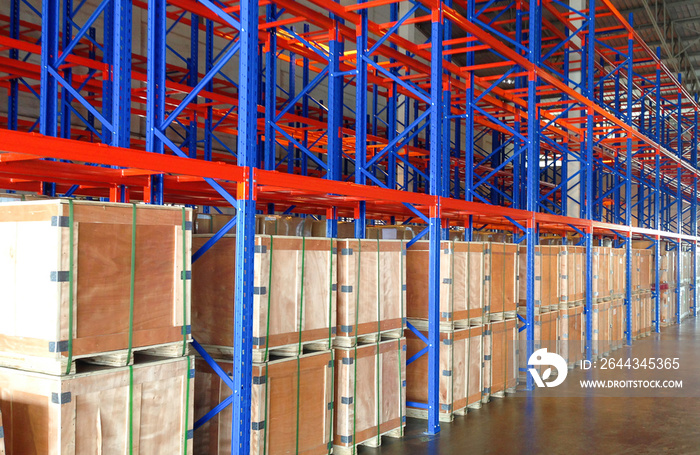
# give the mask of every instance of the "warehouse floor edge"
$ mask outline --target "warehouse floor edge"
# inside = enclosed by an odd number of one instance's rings
[[[458,417],[451,423],[441,423],[441,433],[435,436],[425,435],[426,421],[408,418],[405,437],[401,439],[382,438],[382,447],[374,449],[361,446],[357,454],[395,455],[400,454],[532,454],[536,453],[559,454],[597,453],[606,454],[651,454],[662,453],[687,454],[700,453],[700,414],[697,410],[700,405],[700,393],[697,386],[700,378],[700,318],[689,318],[681,324],[661,329],[661,333],[634,341],[632,354],[639,358],[670,354],[679,358],[684,370],[678,378],[684,381],[685,398],[560,397],[544,398],[513,395],[503,399],[494,398],[480,409],[469,412],[466,416]],[[585,378],[583,369],[577,368],[568,374],[567,381]],[[650,373],[639,372],[635,378],[646,380]],[[613,352],[612,357],[618,356],[624,349]],[[620,369],[619,377],[627,377]]]

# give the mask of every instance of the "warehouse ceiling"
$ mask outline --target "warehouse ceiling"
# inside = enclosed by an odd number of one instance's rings
[[[634,28],[653,51],[659,46],[661,53],[661,58],[672,72],[682,74],[682,81],[690,94],[700,93],[700,0],[611,0],[626,19],[632,14]],[[476,63],[489,63],[499,60],[491,52],[477,52]],[[617,21],[614,17],[600,17],[595,24],[597,28],[613,26]],[[417,28],[425,37],[430,35],[430,23],[418,23]],[[465,32],[456,26],[453,30],[453,38],[465,37]],[[465,65],[464,56],[454,56],[455,63]],[[497,0],[495,4],[510,5],[510,0]],[[548,12],[544,11],[544,18],[557,22]],[[512,9],[500,18],[505,19],[514,14]],[[499,70],[481,72],[483,75],[496,74]],[[457,10],[466,15],[466,11],[457,5]],[[622,46],[626,43],[621,41],[613,44]],[[597,0],[596,4],[600,7],[601,3]]]

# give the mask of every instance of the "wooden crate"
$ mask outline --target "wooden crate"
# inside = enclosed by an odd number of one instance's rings
[[[368,226],[366,229],[366,239],[374,239],[397,240],[395,239],[409,240],[413,239],[414,235],[413,227],[400,225],[382,225],[378,226]]]
[[[295,358],[285,358],[264,363],[253,363],[251,422],[252,428],[250,454],[255,455],[268,455],[288,453],[327,454],[331,447],[332,430],[333,372],[332,351],[324,351],[305,355]],[[231,454],[231,425],[232,415],[231,406],[228,406],[194,432],[194,453],[201,455],[218,455]],[[203,359],[196,359],[197,378],[194,399],[194,416],[197,421],[231,395],[232,391]],[[230,361],[216,361],[228,374],[233,369]]]
[[[0,285],[3,295],[0,305],[0,365],[53,374],[64,374],[75,369],[68,362],[69,357],[126,365],[130,338],[134,351],[158,344],[165,355],[170,348],[176,355],[182,355],[189,327],[189,281],[192,210],[171,207],[74,201],[72,219],[69,199],[0,204]],[[130,325],[130,302],[133,289],[133,319]],[[135,245],[132,276],[132,236]]]
[[[515,244],[499,243],[489,243],[485,252],[484,261],[485,274],[484,279],[484,300],[485,312],[490,315],[489,320],[501,320],[515,317],[516,308],[518,300],[518,252],[519,246]]]
[[[471,322],[477,325],[481,324],[484,313],[484,300],[485,288],[484,277],[485,255],[489,244],[474,242],[442,241],[440,255],[440,316],[441,330],[450,330],[456,327],[466,327]],[[420,240],[408,249],[406,258],[407,316],[416,327],[424,326],[428,319],[429,299],[428,271],[429,267],[429,242]]]
[[[653,250],[649,249],[634,249],[632,252],[632,292],[643,292],[651,289],[652,270],[653,260]]]
[[[610,312],[610,302],[601,302],[592,304],[592,326],[593,330],[592,337],[592,355],[595,357],[607,355],[610,351],[611,347],[611,326],[609,318]]]
[[[234,215],[214,213],[210,214],[197,213],[195,220],[195,234],[199,234],[216,233],[235,217]],[[231,233],[235,232],[235,223],[230,231]]]
[[[612,292],[613,298],[620,298],[625,294],[626,288],[626,254],[624,248],[612,248],[611,251],[612,258],[611,265],[611,279],[613,294]]]
[[[335,345],[341,347],[350,347],[355,345],[356,337],[368,336],[374,337],[371,341],[377,341],[380,332],[397,338],[402,336],[406,311],[406,260],[403,240],[365,240],[338,240],[337,274],[338,292]]]
[[[659,296],[659,312],[660,326],[664,327],[669,326],[672,322],[671,308],[673,307],[672,301],[673,291],[669,289],[661,289]]]
[[[560,328],[560,355],[566,360],[568,365],[572,367],[582,360],[583,346],[582,340],[583,332],[583,320],[582,316],[583,312],[583,306],[576,306],[570,308],[559,310]]]
[[[335,406],[333,454],[355,453],[359,444],[377,448],[381,443],[381,436],[402,437],[406,419],[406,339],[402,338],[350,348],[335,348]]]
[[[535,315],[534,336],[533,352],[541,348],[546,348],[548,352],[558,353],[559,337],[559,311],[544,312]],[[521,355],[518,356],[519,367],[523,369],[527,368],[528,357],[524,354],[527,352],[527,331],[523,330],[518,333],[519,341],[518,350]],[[523,307],[519,307],[517,312],[526,318],[526,309]],[[541,373],[547,367],[536,367]],[[520,375],[525,377],[528,373],[521,370]]]
[[[625,343],[624,330],[623,325],[625,318],[624,311],[625,313],[624,303],[623,299],[614,299],[611,304],[610,314],[611,328],[611,335],[613,344],[612,349],[617,349],[623,346]]]
[[[560,284],[562,305],[559,307],[562,309],[584,299],[586,290],[586,256],[585,247],[577,246],[562,246],[560,256],[561,280]]]
[[[6,450],[11,454],[58,454],[65,455],[113,453],[154,454],[192,454],[191,432],[193,428],[194,418],[192,410],[194,393],[194,359],[190,357],[167,359],[144,356],[139,358],[132,367],[113,368],[93,366],[87,371],[64,377],[0,368],[0,406],[4,421]]]
[[[549,311],[558,309],[560,301],[559,276],[559,251],[561,247],[557,246],[535,246],[535,288],[534,292],[536,313]],[[518,270],[519,276],[518,280],[519,288],[519,306],[526,307],[527,289],[527,246],[520,246],[519,251],[519,265]]]
[[[253,358],[256,363],[266,361],[270,353],[293,356],[307,349],[323,350],[330,348],[334,334],[336,311],[336,278],[337,264],[335,250],[336,240],[321,238],[308,238],[273,236],[255,236],[254,268]],[[192,321],[194,337],[212,356],[227,358],[233,353],[232,349],[235,288],[235,236],[224,236],[193,264],[192,278]],[[210,239],[211,235],[194,235],[193,246],[195,251]]]
[[[289,236],[304,237],[308,237],[312,236],[312,219],[292,216],[268,215],[256,215],[256,233],[262,235]]]
[[[482,368],[484,326],[475,326],[440,333],[440,421],[452,421],[455,415],[464,415],[469,407],[481,407],[480,403],[484,380]],[[428,400],[428,353],[407,365],[407,401],[426,404]],[[407,357],[411,357],[426,347],[425,343],[411,331],[406,331]],[[427,419],[427,410],[409,406],[407,412],[409,417]],[[427,338],[428,332],[420,332]]]
[[[514,318],[505,321],[491,322],[485,326],[484,335],[484,360],[483,365],[484,387],[481,401],[488,401],[491,396],[504,397],[506,392],[515,392],[518,374],[518,361],[516,345],[517,336],[517,322]]]
[[[603,247],[593,247],[592,256],[592,270],[593,276],[592,285],[593,299],[598,301],[603,300],[609,300],[612,296],[611,273],[611,263],[612,261],[611,248]]]

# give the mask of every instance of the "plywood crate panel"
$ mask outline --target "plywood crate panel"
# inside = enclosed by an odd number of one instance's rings
[[[312,455],[329,453],[332,434],[333,364],[331,351],[308,354],[295,358],[288,358],[253,364],[253,374],[251,420],[251,441],[250,454],[255,455],[267,455],[291,453],[300,453]],[[194,432],[194,452],[199,455],[231,455],[231,425],[232,415],[231,406],[228,406]],[[203,359],[196,359],[196,386],[194,396],[194,416],[197,421],[231,395],[232,391]],[[233,371],[232,362],[220,360],[218,364],[229,374]]]
[[[611,274],[613,294],[612,293],[613,298],[617,298],[621,297],[625,294],[626,288],[626,254],[624,248],[612,248],[611,251],[612,256],[611,267]]]
[[[596,357],[602,355],[606,355],[610,352],[611,346],[611,325],[609,320],[610,310],[610,302],[600,302],[592,304],[592,355]],[[585,319],[581,322],[585,324]]]
[[[336,281],[337,261],[335,252],[336,244],[335,240],[324,238],[308,238],[273,236],[255,236],[254,271],[253,346],[254,361],[266,361],[270,351],[280,350],[281,354],[298,354],[299,347],[313,343],[316,349],[329,349],[334,336],[336,312]],[[235,282],[235,236],[224,236],[193,264],[192,281],[192,326],[196,340],[215,356],[219,353],[228,355],[232,353],[232,331],[234,314]],[[196,251],[210,239],[211,235],[194,235],[193,246]]]
[[[487,401],[490,396],[502,397],[507,392],[515,391],[518,373],[518,361],[516,341],[517,337],[517,321],[512,319],[501,321],[486,324],[484,332],[484,360],[483,364],[484,386],[482,399]]]
[[[560,259],[561,275],[561,293],[562,309],[567,305],[571,305],[585,299],[586,285],[586,267],[585,263],[586,259],[585,247],[577,246],[562,246]]]
[[[406,339],[402,338],[350,348],[335,348],[335,386],[334,453],[353,453],[354,446],[365,443],[373,447],[380,446],[382,435],[402,437],[406,413]]]
[[[518,252],[519,248],[518,244],[498,243],[489,243],[484,258],[485,277],[484,292],[484,300],[485,312],[490,315],[491,320],[500,320],[504,318],[514,317],[519,296],[518,273]]]
[[[132,347],[138,349],[154,345],[177,345],[189,339],[185,327],[189,326],[189,283],[192,213],[190,209],[170,207],[79,201],[70,202],[64,199],[0,204],[0,287],[4,295],[0,302],[0,365],[54,374],[66,374],[68,358],[72,352],[72,359],[89,358],[95,360],[104,354],[114,354],[116,350],[125,358],[129,345],[131,299],[133,295]],[[132,237],[135,246],[132,275]]]
[[[612,294],[611,271],[611,263],[612,261],[611,248],[603,247],[593,247],[592,252],[592,268],[593,278],[592,285],[593,299],[598,300],[607,300],[611,298]]]
[[[643,292],[651,289],[652,266],[653,262],[653,250],[649,249],[634,249],[632,252],[632,292]]]
[[[234,218],[235,215],[214,213],[212,214],[197,213],[195,219],[195,234],[217,233],[221,229]],[[234,225],[230,232],[235,232],[235,225]]]
[[[400,240],[353,240],[339,240],[337,244],[337,280],[339,292],[337,296],[336,344],[348,347],[354,345],[355,336],[391,331],[402,337],[406,307],[405,285],[406,281],[406,262],[404,242]],[[340,344],[341,337],[345,337],[344,342],[351,341],[350,345]]]
[[[625,308],[623,299],[614,299],[611,303],[610,315],[611,327],[611,335],[613,343],[612,349],[616,349],[622,347],[625,339],[624,334]]]
[[[577,364],[582,359],[583,347],[582,341],[583,331],[582,320],[583,306],[578,306],[559,311],[560,325],[560,347],[561,351],[560,355],[566,360],[568,365],[572,366]]]
[[[558,309],[560,301],[559,276],[559,246],[535,246],[535,312],[548,311],[551,309]],[[526,306],[527,288],[527,248],[524,246],[520,246],[519,251],[518,283],[519,287],[519,302],[520,306]]]
[[[484,326],[474,326],[440,333],[440,421],[451,421],[455,415],[463,415],[469,407],[480,407],[484,379],[482,367]],[[424,354],[407,366],[407,401],[428,404],[428,355]],[[427,345],[411,331],[406,331],[407,358],[410,358],[421,350]],[[409,407],[407,411],[410,417],[427,418],[427,410],[413,407]],[[420,332],[427,338],[428,332]]]
[[[0,368],[0,407],[3,416],[7,454],[86,455],[107,453],[160,454],[192,454],[191,432],[193,427],[194,357],[182,357],[173,359],[151,358],[137,361],[133,366],[116,368],[93,367],[88,371],[64,377]]]
[[[464,327],[471,321],[480,324],[484,313],[485,265],[485,254],[488,248],[487,244],[476,242],[442,241],[440,255],[440,321],[442,330],[451,330],[456,322],[458,327]],[[414,325],[419,326],[428,320],[429,298],[429,241],[419,241],[408,249],[406,258],[407,266],[406,278],[407,296],[407,317],[415,322]]]
[[[671,309],[673,306],[672,296],[674,295],[673,291],[669,289],[661,289],[659,296],[659,312],[660,326],[665,327],[671,324],[672,320],[672,313]]]

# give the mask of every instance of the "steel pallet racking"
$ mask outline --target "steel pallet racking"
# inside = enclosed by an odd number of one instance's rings
[[[0,15],[0,85],[7,90],[7,129],[0,131],[0,188],[49,194],[199,205],[206,211],[229,205],[238,213],[211,241],[236,228],[238,264],[252,263],[255,210],[326,216],[328,236],[336,235],[338,218],[354,218],[356,237],[363,237],[367,220],[423,224],[431,242],[430,299],[431,321],[426,352],[430,360],[428,433],[438,433],[439,241],[449,226],[464,226],[466,240],[483,228],[513,231],[527,246],[527,268],[532,272],[539,233],[577,233],[587,252],[586,355],[591,357],[591,258],[594,239],[613,236],[626,250],[627,277],[630,273],[632,238],[652,240],[657,268],[661,238],[697,253],[698,103],[639,36],[609,0],[570,1],[360,0],[356,2],[272,0],[104,0],[91,2],[10,0],[10,15]],[[233,396],[213,411],[233,405],[232,452],[249,447],[250,408],[252,275],[241,265],[236,278],[234,375],[225,377]],[[534,333],[534,273],[528,273],[526,330],[530,355]],[[659,330],[659,294],[655,294],[655,329]],[[631,287],[627,286],[626,309],[630,313]],[[693,316],[698,292],[693,284]],[[675,317],[680,322],[680,293]],[[132,20],[145,19],[146,30]],[[628,316],[627,341],[632,337]]]

